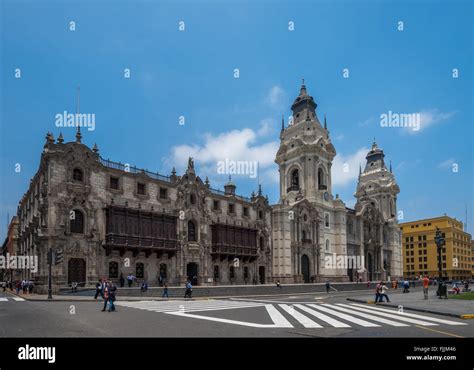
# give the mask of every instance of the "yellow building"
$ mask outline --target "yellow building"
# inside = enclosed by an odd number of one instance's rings
[[[404,277],[411,279],[425,274],[434,277],[438,277],[438,261],[436,244],[434,239],[437,226],[441,230],[446,243],[442,251],[442,268],[444,277],[455,280],[471,279],[473,275],[474,264],[473,257],[473,250],[471,244],[471,235],[467,233],[463,230],[463,223],[448,216],[432,218],[403,223],[399,224],[402,232],[402,245],[403,255]]]
[[[474,240],[471,240],[471,253],[472,269],[472,279],[474,279]]]

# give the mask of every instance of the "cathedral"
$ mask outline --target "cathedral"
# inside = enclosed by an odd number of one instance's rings
[[[63,255],[62,261],[52,267],[55,286],[63,286],[75,282],[88,287],[103,276],[113,280],[132,274],[139,280],[147,280],[150,285],[179,285],[190,279],[194,285],[263,284],[279,281],[283,283],[300,283],[388,279],[402,277],[400,230],[396,218],[396,202],[399,189],[391,169],[386,168],[383,151],[374,143],[367,155],[365,169],[361,169],[355,194],[357,201],[354,209],[349,209],[332,189],[331,168],[337,150],[331,142],[325,119],[322,125],[316,113],[317,104],[307,91],[304,82],[292,106],[292,118],[286,128],[283,121],[280,136],[281,143],[275,159],[279,169],[279,202],[271,206],[260,188],[249,197],[236,195],[236,186],[230,178],[222,190],[212,188],[207,178],[203,180],[195,171],[193,159],[189,158],[186,171],[178,176],[174,168],[168,176],[102,158],[96,144],[91,148],[82,143],[82,134],[78,126],[74,142],[65,142],[61,133],[56,140],[52,133],[48,133],[38,169],[18,207],[18,254],[39,256],[39,269],[36,273],[26,272],[24,278],[33,279],[39,287],[46,287],[48,272],[47,254],[50,249]]]

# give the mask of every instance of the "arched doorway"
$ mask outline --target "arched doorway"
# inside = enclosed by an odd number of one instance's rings
[[[302,255],[301,260],[301,270],[303,277],[303,282],[305,283],[309,283],[310,281],[310,263],[309,259],[307,255]]]
[[[371,253],[368,253],[368,278],[371,282],[373,279],[373,273],[374,269],[373,262],[373,258]]]
[[[81,258],[71,258],[68,262],[68,284],[71,284],[73,282],[77,282],[79,286],[84,286],[86,282],[86,261]]]
[[[265,268],[264,266],[260,266],[259,269],[259,278],[260,284],[264,284],[266,283],[265,274]]]
[[[191,284],[195,286],[198,285],[198,267],[197,263],[192,262],[187,264],[186,273],[187,278],[191,281]]]

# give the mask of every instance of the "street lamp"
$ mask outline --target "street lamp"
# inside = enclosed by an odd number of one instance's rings
[[[51,247],[50,249],[49,247],[47,259],[48,263],[48,295],[47,299],[52,299],[52,269],[53,259],[52,261],[53,255]]]
[[[438,282],[438,288],[437,293],[439,300],[443,295],[446,299],[447,297],[447,290],[446,286],[442,280],[442,247],[445,246],[445,239],[442,235],[442,234],[441,230],[437,227],[436,228],[436,234],[434,239],[437,246],[438,258],[438,273],[439,277]]]

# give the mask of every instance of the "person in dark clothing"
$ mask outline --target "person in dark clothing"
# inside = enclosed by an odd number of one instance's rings
[[[169,299],[168,291],[168,287],[166,283],[165,282],[162,296],[163,299],[165,297]]]
[[[110,280],[109,283],[109,287],[108,285],[109,293],[109,307],[108,312],[115,312],[116,310],[114,303],[116,299],[116,294],[117,288]]]
[[[123,273],[120,274],[119,283],[121,288],[123,288],[125,283],[125,278],[123,277]]]
[[[100,294],[103,298],[103,294],[102,290],[103,286],[102,279],[98,279],[100,280],[96,283],[96,290],[94,298],[96,300],[99,295]]]
[[[192,285],[190,281],[187,281],[186,286],[184,298],[192,298]]]
[[[326,292],[329,293],[330,289],[330,283],[328,280],[325,285],[326,289]]]

